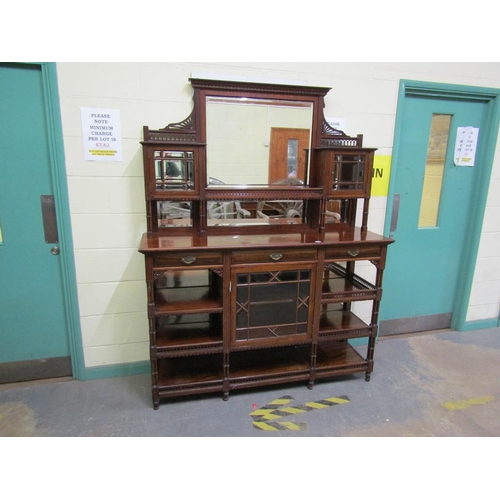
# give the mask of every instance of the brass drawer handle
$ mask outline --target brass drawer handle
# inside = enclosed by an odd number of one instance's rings
[[[359,250],[355,249],[356,250],[349,250],[347,251],[348,255],[352,257],[357,257],[355,256],[359,255]]]
[[[191,264],[195,263],[196,259],[196,257],[190,256],[186,256],[188,257],[183,257],[181,260],[181,262],[187,265],[191,265]]]
[[[271,254],[270,255],[270,259],[272,259],[274,261],[278,261],[282,259],[283,255],[280,253],[273,253]]]

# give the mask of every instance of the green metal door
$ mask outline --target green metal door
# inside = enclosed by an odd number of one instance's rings
[[[0,346],[0,382],[4,382],[71,375],[72,371],[60,258],[60,243],[54,214],[50,145],[47,129],[48,124],[40,65],[15,65],[1,64],[0,69],[0,142],[1,160],[0,203]],[[42,208],[46,215],[45,224],[42,215]]]
[[[384,282],[384,295],[380,312],[380,334],[405,333],[451,327],[457,309],[457,301],[469,284],[464,270],[471,266],[471,259],[475,258],[470,243],[471,225],[482,222],[482,214],[478,217],[476,194],[486,188],[479,185],[489,180],[484,174],[489,168],[486,151],[496,145],[488,143],[488,99],[464,92],[457,94],[411,92],[407,91],[398,108],[398,122],[390,192],[388,200],[390,217],[385,231],[397,241],[389,247]],[[459,159],[457,137],[462,138],[466,134],[475,153],[474,158]]]

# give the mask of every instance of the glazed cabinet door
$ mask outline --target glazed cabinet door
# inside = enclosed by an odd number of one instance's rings
[[[179,148],[175,150],[159,148],[149,149],[150,160],[154,174],[150,187],[151,194],[162,195],[167,193],[171,194],[177,192],[194,191],[196,186],[195,181],[195,155],[194,150],[183,149]]]
[[[369,197],[370,193],[371,179],[373,167],[373,150],[367,149],[352,149],[347,148],[343,149],[322,149],[317,151],[317,160],[325,176],[323,181],[329,197],[338,199],[345,198]]]
[[[148,143],[143,143],[145,187],[146,192],[148,232],[155,232],[165,227],[170,231],[189,231],[200,227],[199,214],[195,211],[199,207],[200,187],[200,158],[202,154],[200,147],[183,145],[170,146]]]
[[[329,187],[330,195],[335,195],[338,191],[342,192],[344,196],[354,194],[358,196],[368,196],[367,190],[367,186],[371,169],[371,154],[362,152],[350,152],[334,151],[331,160],[331,177]]]
[[[303,343],[310,341],[312,334],[316,263],[282,263],[240,266],[233,266],[231,274],[231,337],[230,342],[232,348],[246,348]]]

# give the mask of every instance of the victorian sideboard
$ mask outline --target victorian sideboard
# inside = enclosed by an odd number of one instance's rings
[[[139,250],[145,256],[153,407],[157,409],[162,399],[219,391],[225,400],[236,389],[303,381],[312,389],[316,380],[362,372],[368,381],[373,370],[378,317],[387,248],[393,240],[367,230],[374,149],[363,147],[363,135],[352,137],[329,126],[323,116],[324,98],[330,88],[212,80],[191,78],[194,107],[188,119],[157,129],[144,128],[143,148],[147,226]],[[277,136],[288,135],[286,141],[272,139]]]

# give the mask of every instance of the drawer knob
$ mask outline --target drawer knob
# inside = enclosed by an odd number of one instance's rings
[[[272,253],[271,255],[270,253],[270,258],[274,261],[278,261],[282,259],[283,255],[280,253]]]
[[[352,257],[356,257],[359,253],[359,250],[355,249],[353,250],[349,250],[347,251],[348,255]]]
[[[181,259],[181,262],[187,265],[191,265],[191,264],[195,263],[196,259],[196,257],[192,256],[186,256]]]

